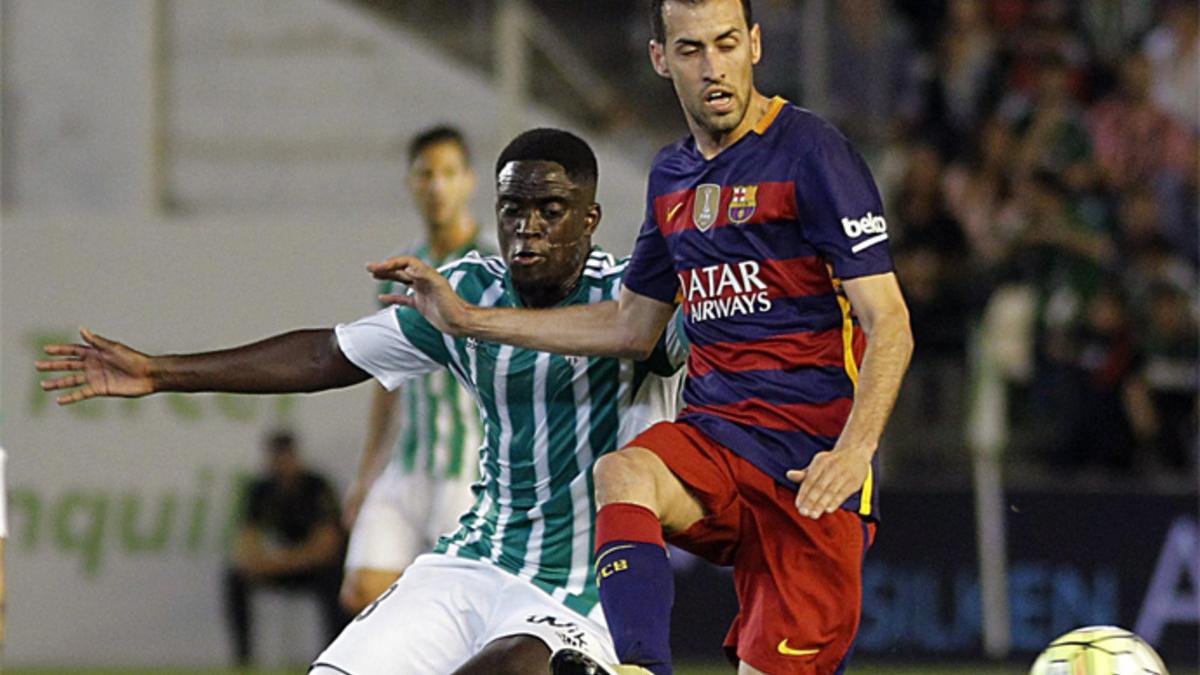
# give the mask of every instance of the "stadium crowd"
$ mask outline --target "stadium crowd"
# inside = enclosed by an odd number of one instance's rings
[[[1169,481],[1196,464],[1198,184],[1200,17],[1195,3],[1182,1],[953,0],[943,3],[842,0],[834,4],[842,42],[850,44],[832,65],[831,111],[841,127],[880,148],[875,163],[886,200],[896,262],[913,316],[917,349],[891,432],[893,470],[928,475],[965,461],[963,430],[969,395],[968,354],[973,326],[986,326],[1000,337],[1001,367],[1009,383],[1015,457],[1062,475],[1136,474]],[[883,88],[844,86],[873,76],[886,78]]]

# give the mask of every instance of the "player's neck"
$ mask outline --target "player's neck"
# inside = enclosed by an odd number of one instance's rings
[[[713,133],[703,127],[689,116],[686,119],[698,150],[706,159],[711,160],[743,137],[756,127],[765,115],[769,112],[771,100],[756,89],[752,88],[750,100],[746,112],[738,126],[727,132],[721,132]]]
[[[476,238],[478,231],[477,225],[468,213],[463,213],[449,224],[441,227],[431,226],[428,233],[429,249],[432,258],[441,261],[454,252],[460,249]]]

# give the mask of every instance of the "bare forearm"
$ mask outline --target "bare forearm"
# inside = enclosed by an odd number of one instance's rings
[[[470,311],[462,332],[484,341],[499,342],[533,350],[584,356],[606,356],[637,359],[646,357],[654,343],[638,339],[636,332],[624,329],[620,320],[620,309],[617,301],[608,301],[599,303],[538,310],[494,308],[475,308]]]
[[[216,391],[240,393],[275,393],[310,392],[346,386],[365,380],[368,375],[351,364],[341,353],[332,329],[311,329],[290,332],[231,349],[202,353],[151,357],[150,374],[156,391]]]
[[[859,374],[853,407],[837,445],[869,455],[874,453],[893,407],[912,354],[913,340],[906,316],[893,316],[879,319],[868,337],[868,344]]]

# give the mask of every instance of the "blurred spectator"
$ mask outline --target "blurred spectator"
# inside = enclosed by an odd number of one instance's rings
[[[1200,340],[1195,312],[1187,293],[1180,287],[1167,283],[1158,283],[1151,289],[1140,342],[1141,359],[1126,401],[1141,448],[1146,448],[1147,461],[1152,469],[1164,469],[1176,475],[1182,474],[1185,469],[1194,468],[1197,462],[1197,389],[1200,373],[1196,346]]]
[[[1057,173],[1075,190],[1087,189],[1092,179],[1093,169],[1090,144],[1081,109],[1074,97],[1069,84],[1069,73],[1066,63],[1057,55],[1046,55],[1041,62],[1036,90],[1032,96],[1019,95],[1011,96],[1000,112],[1011,120],[1017,137],[1016,170],[1019,178],[1037,169]]]
[[[1147,37],[1144,44],[1144,52],[1152,64],[1153,71],[1152,96],[1156,104],[1179,123],[1195,131],[1200,131],[1200,70],[1197,66],[1200,61],[1200,9],[1193,0],[1169,0],[1165,5],[1162,21]]]
[[[1130,53],[1121,62],[1119,84],[1116,92],[1102,100],[1090,114],[1091,137],[1102,180],[1109,188],[1119,191],[1141,184],[1150,184],[1167,174],[1171,185],[1181,185],[1195,161],[1196,142],[1192,133],[1157,107],[1151,96],[1151,64],[1146,57],[1138,53]]]
[[[281,431],[270,436],[265,445],[266,474],[249,484],[244,497],[245,511],[236,536],[232,565],[226,576],[226,607],[234,637],[235,657],[239,665],[248,665],[252,658],[252,591],[262,588],[313,594],[319,604],[328,641],[334,639],[347,621],[337,599],[341,581],[344,540],[337,498],[326,479],[305,467],[299,456],[292,433]]]
[[[1015,140],[1008,125],[1000,118],[992,118],[982,125],[976,142],[970,145],[970,154],[960,158],[948,167],[944,180],[947,205],[954,217],[960,222],[974,259],[985,271],[1002,261],[1009,253],[1013,242],[1018,234],[1020,210],[1013,201],[1014,183],[1013,178],[1012,157]]]
[[[892,246],[898,275],[903,283],[917,346],[904,384],[898,414],[888,441],[896,448],[900,461],[896,468],[920,474],[933,465],[945,468],[962,447],[964,412],[966,335],[969,289],[962,262],[969,254],[962,228],[948,208],[942,188],[942,160],[936,148],[930,143],[917,143],[910,153],[906,173],[887,212],[898,234]]]

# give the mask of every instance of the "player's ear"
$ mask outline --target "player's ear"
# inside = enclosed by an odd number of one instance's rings
[[[666,62],[666,57],[664,45],[653,39],[649,41],[648,48],[650,59],[655,72],[664,78],[670,79],[671,75]]]
[[[760,24],[756,23],[750,30],[750,48],[752,64],[756,65],[760,62],[762,54],[761,29]]]
[[[602,213],[601,206],[597,203],[592,203],[589,208],[586,215],[584,221],[585,228],[584,228],[586,236],[591,236],[595,231],[599,224],[602,217]]]

